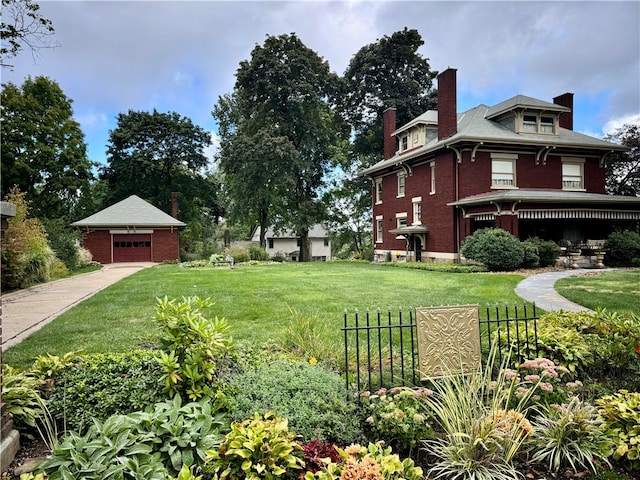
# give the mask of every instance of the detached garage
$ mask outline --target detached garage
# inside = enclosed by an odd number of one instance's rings
[[[174,216],[169,215],[137,196],[132,196],[82,220],[72,223],[76,227],[81,228],[83,232],[83,246],[93,254],[93,260],[103,264],[125,262],[151,262],[158,263],[168,260],[179,260],[179,230],[187,225],[177,219],[177,197],[173,195],[172,200]]]

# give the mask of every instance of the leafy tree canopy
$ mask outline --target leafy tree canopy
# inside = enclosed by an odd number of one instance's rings
[[[609,194],[640,196],[640,124],[625,124],[613,133],[605,137],[606,140],[621,144],[631,148],[628,152],[615,153],[607,159],[606,168],[606,187]]]
[[[397,120],[399,124],[404,124],[428,110],[435,107],[435,92],[432,87],[437,72],[431,70],[427,59],[417,52],[424,42],[418,30],[406,28],[389,36],[385,36],[373,43],[362,47],[352,58],[343,76],[344,100],[341,111],[356,133],[356,152],[366,154],[382,152],[382,114],[388,107],[395,107],[397,111]]]
[[[6,61],[17,56],[24,47],[29,48],[34,56],[42,48],[49,48],[56,45],[51,44],[50,38],[55,32],[51,21],[41,16],[39,12],[40,6],[30,0],[2,0],[2,20],[0,27],[2,42],[0,49],[0,65],[4,67],[11,67]]]
[[[101,168],[101,178],[109,183],[108,204],[114,203],[134,194],[150,202],[167,213],[171,213],[171,192],[183,192],[179,197],[181,221],[188,222],[203,213],[220,214],[214,187],[206,178],[208,160],[203,150],[211,144],[210,134],[202,128],[193,124],[191,120],[176,113],[160,113],[154,109],[152,113],[132,110],[118,115],[116,128],[110,132],[107,153],[108,166]]]
[[[26,196],[31,205],[32,213],[35,217],[50,218],[69,217],[80,200],[80,193],[93,177],[91,170],[93,165],[87,158],[84,136],[79,124],[73,118],[72,101],[66,97],[57,82],[38,75],[35,79],[27,78],[21,87],[8,83],[3,86],[1,97],[3,120],[0,125],[2,140],[2,160],[1,173],[2,190],[6,192],[16,185]]]
[[[278,228],[293,228],[301,239],[301,261],[308,260],[308,231],[316,223],[324,219],[325,209],[320,197],[329,168],[333,163],[340,137],[347,134],[335,110],[335,100],[338,89],[338,79],[323,59],[303,44],[295,34],[276,36],[268,36],[264,44],[253,48],[250,60],[242,61],[238,70],[233,94],[221,97],[213,112],[221,127],[222,146],[219,158],[231,203],[245,205],[247,217],[258,222],[263,230],[272,225]]]

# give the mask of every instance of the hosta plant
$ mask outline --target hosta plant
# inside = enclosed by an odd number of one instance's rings
[[[9,413],[14,422],[14,424],[18,430],[24,430],[30,427],[36,427],[36,421],[44,415],[43,404],[39,391],[39,383],[38,379],[5,364],[2,364],[2,400],[6,409]]]
[[[72,478],[82,478],[88,480],[108,478],[138,478],[148,480],[165,480],[166,474],[177,474],[183,467],[204,463],[206,451],[218,444],[222,438],[221,431],[227,429],[227,423],[222,415],[213,411],[209,398],[183,405],[178,394],[174,399],[155,405],[152,410],[137,412],[127,415],[114,415],[103,421],[95,420],[84,436],[71,431],[53,451],[53,455],[42,464],[42,468],[49,474],[51,480],[66,480]]]
[[[215,472],[220,479],[235,480],[239,479],[256,480],[262,479],[271,480],[283,477],[287,474],[291,474],[302,469],[304,465],[303,458],[303,449],[296,441],[296,434],[289,431],[287,419],[275,416],[272,412],[268,412],[262,416],[256,413],[253,418],[238,423],[232,423],[231,428],[218,448],[207,451],[208,471]]]
[[[612,430],[615,446],[612,458],[634,471],[640,471],[640,393],[621,390],[614,394],[604,396],[596,400],[598,411],[604,418]]]
[[[568,403],[543,406],[539,408],[535,424],[535,434],[532,439],[533,451],[531,462],[544,464],[553,472],[557,472],[561,469],[571,468],[576,473],[581,469],[592,469],[595,473],[596,465],[595,461],[603,462],[608,464],[607,457],[612,454],[614,442],[607,432],[608,427],[605,421],[597,412],[595,407],[583,401],[577,396],[570,399]]]

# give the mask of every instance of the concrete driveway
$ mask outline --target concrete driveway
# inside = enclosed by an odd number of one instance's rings
[[[1,347],[3,351],[16,344],[72,307],[95,294],[99,291],[140,270],[155,265],[154,263],[116,263],[106,265],[100,270],[36,286],[26,289],[2,295],[2,314],[1,318],[2,336]]]

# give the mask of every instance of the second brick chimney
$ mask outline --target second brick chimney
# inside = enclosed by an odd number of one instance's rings
[[[457,133],[457,102],[456,79],[457,70],[449,68],[438,75],[437,107],[438,113],[438,140],[447,138]]]
[[[171,216],[176,219],[178,218],[178,201],[177,196],[178,198],[178,193],[176,192],[172,192],[171,195]]]
[[[559,121],[559,126],[569,130],[573,130],[573,101],[574,93],[565,93],[558,96],[553,99],[553,103],[559,105],[567,107],[572,110],[569,112],[564,112],[560,114]]]
[[[396,147],[395,138],[391,135],[396,129],[396,108],[390,107],[383,112],[383,137],[384,135],[383,150],[384,160],[387,160],[395,155]]]

